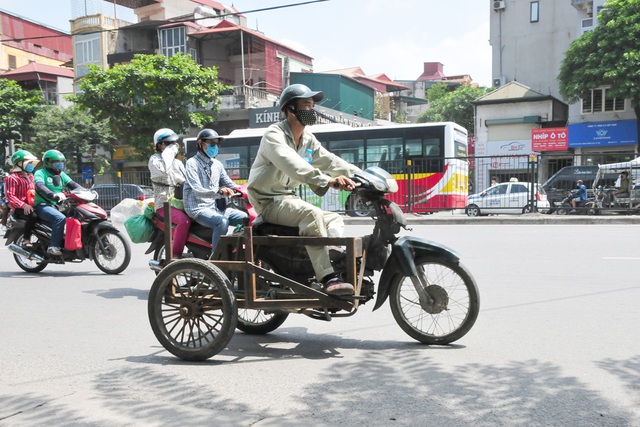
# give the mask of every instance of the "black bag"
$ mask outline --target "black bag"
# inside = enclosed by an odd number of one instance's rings
[[[180,184],[174,187],[174,198],[182,200],[183,198],[183,188],[184,184]]]

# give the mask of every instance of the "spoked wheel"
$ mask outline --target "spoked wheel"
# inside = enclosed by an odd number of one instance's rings
[[[94,261],[97,267],[106,274],[118,274],[124,271],[129,265],[131,258],[131,250],[129,244],[119,232],[107,229],[99,232],[99,241],[95,241],[92,249]],[[104,251],[101,247],[100,242],[104,247]]]
[[[231,290],[231,284],[221,270],[209,262],[197,259],[181,259],[171,263],[158,274],[151,288],[148,303],[148,317],[155,336],[165,349],[181,359],[191,361],[200,361],[208,359],[223,350],[232,338],[237,322],[237,302]]]
[[[283,324],[288,317],[288,313],[276,313],[266,312],[263,310],[251,310],[239,308],[238,311],[238,320],[237,329],[247,334],[260,335],[266,334],[275,330]]]
[[[465,335],[475,323],[479,310],[479,296],[477,287],[471,275],[462,265],[443,260],[435,260],[428,257],[420,257],[415,260],[416,268],[426,279],[428,293],[433,301],[423,308],[420,303],[418,294],[411,279],[400,275],[396,276],[392,284],[390,296],[391,310],[396,321],[407,334],[418,341],[427,344],[443,345],[456,341]]]
[[[266,312],[263,310],[255,310],[238,308],[238,320],[237,329],[247,334],[260,335],[266,334],[275,330],[283,324],[288,317],[290,313],[282,313]],[[257,292],[262,296],[266,295],[269,291],[271,282],[259,274],[256,278],[256,284]],[[263,268],[270,269],[265,261],[259,260],[259,265]]]
[[[32,257],[27,257],[19,255],[14,253],[13,256],[17,264],[23,271],[31,273],[36,273],[41,271],[48,265],[48,261],[40,261]],[[23,236],[20,236],[15,243],[18,246],[23,247],[26,241]],[[31,245],[35,248],[40,246],[36,237],[32,236],[30,240]],[[40,258],[43,254],[38,250]]]

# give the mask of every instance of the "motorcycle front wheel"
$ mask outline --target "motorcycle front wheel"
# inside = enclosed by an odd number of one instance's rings
[[[94,241],[92,249],[94,261],[97,267],[106,274],[118,274],[124,271],[129,265],[131,258],[131,250],[129,244],[121,234],[114,230],[107,229],[99,232],[99,240]],[[101,248],[101,243],[104,247],[104,249]]]
[[[163,347],[178,358],[189,361],[203,361],[222,351],[232,338],[237,322],[237,303],[231,289],[231,283],[220,269],[209,262],[197,259],[181,259],[173,262],[160,271],[153,283],[149,294],[148,305],[148,316],[154,334]]]
[[[17,264],[23,271],[31,273],[36,273],[41,271],[48,265],[48,261],[39,261],[33,258],[29,257],[22,256],[14,253],[13,255],[14,259]],[[32,235],[30,242],[33,247],[36,248],[42,246],[38,243],[38,239]],[[14,242],[18,246],[23,247],[26,241],[22,235]],[[45,255],[40,252],[39,256],[42,257]]]
[[[399,275],[395,277],[392,283],[390,294],[390,303],[393,316],[400,327],[410,336],[420,342],[433,345],[445,345],[460,339],[471,329],[477,318],[479,311],[479,294],[474,279],[464,266],[444,260],[438,260],[424,256],[415,259],[416,268],[425,276],[427,285],[426,289],[433,301],[426,307],[421,306],[418,294],[410,278]]]

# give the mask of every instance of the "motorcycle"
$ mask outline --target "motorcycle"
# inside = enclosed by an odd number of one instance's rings
[[[193,257],[201,259],[209,259],[212,247],[211,242],[213,230],[194,221],[193,220],[191,225],[185,246],[186,252],[182,257]],[[157,272],[166,264],[167,256],[165,248],[165,235],[166,225],[163,218],[154,213],[151,220],[154,227],[154,230],[148,241],[150,245],[145,254],[153,253],[152,258],[149,264],[152,269]],[[257,215],[254,208],[249,204],[246,192],[246,184],[236,188],[236,191],[232,197],[220,199],[225,205],[246,212],[249,216],[249,225],[253,223]],[[174,232],[175,227],[172,227],[172,237]]]
[[[5,245],[13,254],[15,261],[22,270],[33,273],[42,271],[48,264],[64,264],[68,262],[81,262],[91,258],[100,270],[108,274],[118,274],[124,271],[130,263],[131,257],[131,250],[127,241],[115,227],[108,221],[106,212],[93,201],[97,198],[97,194],[85,189],[79,188],[65,194],[66,198],[57,208],[69,218],[74,218],[79,221],[81,229],[81,247],[74,250],[63,249],[62,255],[53,255],[46,253],[51,239],[51,226],[46,222],[39,220],[34,224],[31,237],[28,241],[23,238],[25,224],[25,220],[17,219],[10,215],[9,219]]]
[[[373,310],[380,308],[388,298],[394,318],[402,330],[419,342],[432,345],[445,345],[462,338],[473,327],[479,312],[479,291],[471,273],[461,264],[459,255],[443,245],[410,235],[398,236],[401,229],[410,230],[399,206],[384,197],[398,190],[397,183],[388,172],[378,167],[372,167],[353,176],[357,186],[352,193],[374,212],[375,225],[372,234],[364,237],[300,237],[297,228],[255,221],[252,227],[245,228],[243,239],[225,235],[220,242],[222,249],[216,260],[182,259],[171,262],[158,273],[150,290],[148,302],[148,317],[155,336],[167,351],[184,360],[199,361],[210,358],[226,347],[236,328],[247,334],[264,334],[274,331],[292,314],[303,314],[317,320],[329,321],[335,318],[353,316],[360,306],[377,296]],[[323,292],[322,285],[315,280],[313,270],[305,245],[330,245],[332,264],[355,289],[354,296],[332,296]],[[373,276],[376,271],[381,271],[376,285]]]
[[[587,200],[576,203],[575,214],[591,215],[595,215],[599,213],[599,204],[597,196],[587,198]],[[573,192],[569,192],[567,196],[558,204],[555,207],[555,213],[558,215],[566,215],[570,213],[574,209],[571,202],[573,198],[577,197],[577,194]]]

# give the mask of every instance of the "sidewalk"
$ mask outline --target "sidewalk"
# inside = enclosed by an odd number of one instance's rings
[[[506,215],[506,214],[477,217],[468,217],[463,210],[439,212],[428,215],[409,214],[405,214],[408,223],[416,225],[433,224],[549,224],[640,224],[640,215],[596,215],[592,216],[584,215],[560,215],[535,213],[515,215]],[[345,224],[352,225],[364,225],[374,223],[370,217],[358,218],[345,216],[344,219]]]

